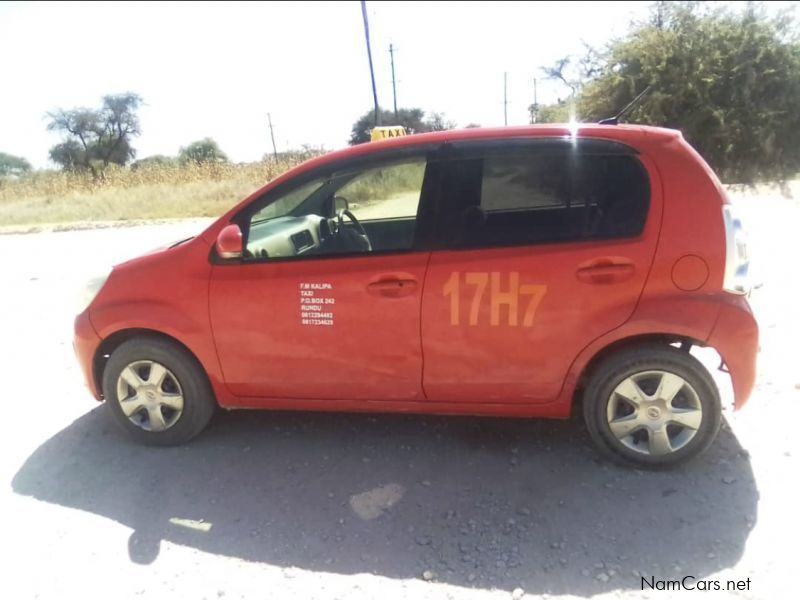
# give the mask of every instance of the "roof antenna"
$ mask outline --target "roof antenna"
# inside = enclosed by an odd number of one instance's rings
[[[639,94],[615,116],[601,120],[598,124],[605,125],[618,125],[620,119],[632,109],[651,89],[653,85],[649,85]]]

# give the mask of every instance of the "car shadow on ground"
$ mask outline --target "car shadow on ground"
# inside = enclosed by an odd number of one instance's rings
[[[159,449],[136,446],[119,433],[102,406],[91,411],[39,447],[12,479],[14,492],[110,518],[135,530],[129,541],[130,559],[145,564],[157,559],[162,540],[251,561],[343,574],[369,572],[393,578],[419,577],[428,569],[441,581],[466,587],[512,589],[519,586],[532,593],[591,595],[613,589],[642,589],[638,572],[668,579],[690,574],[700,578],[737,563],[756,518],[758,495],[748,456],[726,426],[709,452],[684,468],[669,472],[648,472],[618,467],[598,458],[579,423],[530,420],[257,412],[222,413],[201,437],[184,447]]]

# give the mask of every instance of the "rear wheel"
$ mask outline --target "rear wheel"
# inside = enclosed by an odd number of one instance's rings
[[[159,338],[141,337],[124,342],[110,356],[103,375],[103,393],[116,422],[139,442],[150,445],[176,445],[186,442],[201,432],[207,425],[214,411],[216,404],[205,373],[194,357],[178,345]]]
[[[586,424],[592,438],[602,452],[616,460],[652,468],[673,466],[695,457],[712,443],[719,429],[721,420],[721,406],[717,386],[703,365],[687,352],[668,346],[639,346],[619,352],[602,361],[591,373],[585,389],[583,411]]]

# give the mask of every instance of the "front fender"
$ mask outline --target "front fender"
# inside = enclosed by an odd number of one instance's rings
[[[170,337],[184,346],[198,359],[208,376],[220,404],[226,404],[229,395],[222,384],[224,380],[214,344],[208,308],[208,289],[211,266],[208,260],[209,245],[200,237],[179,246],[140,257],[115,267],[105,284],[89,307],[89,318],[99,337],[106,341],[112,335],[131,330],[142,330]]]
[[[132,330],[147,331],[170,337],[186,347],[198,360],[208,376],[213,389],[220,404],[225,404],[228,396],[212,337],[208,320],[191,319],[189,312],[183,312],[174,306],[153,300],[140,300],[107,304],[90,310],[89,318],[99,337],[105,340],[113,335]]]
[[[119,331],[129,329],[152,329],[166,334],[185,342],[182,338],[191,338],[208,332],[206,324],[199,323],[192,319],[185,313],[168,304],[151,300],[137,300],[104,305],[100,308],[94,308],[90,310],[89,315],[92,324],[100,337],[104,339]]]

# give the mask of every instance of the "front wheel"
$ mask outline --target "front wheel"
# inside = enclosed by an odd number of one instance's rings
[[[585,422],[593,440],[602,452],[616,460],[652,468],[673,466],[691,459],[707,449],[717,435],[721,421],[721,405],[716,385],[704,366],[688,353],[670,346],[638,346],[615,354],[604,360],[592,371],[585,389],[583,409]]]
[[[144,444],[164,446],[182,444],[199,434],[207,425],[213,414],[216,404],[208,379],[196,359],[183,348],[166,340],[152,337],[130,339],[122,344],[110,355],[103,374],[103,394],[116,422],[136,440]]]

